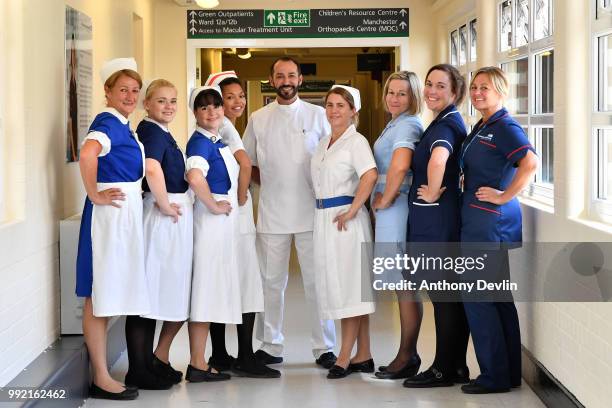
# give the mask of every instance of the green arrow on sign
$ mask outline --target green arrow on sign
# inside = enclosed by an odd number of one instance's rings
[[[303,9],[301,10],[264,10],[264,27],[310,27],[310,9]]]

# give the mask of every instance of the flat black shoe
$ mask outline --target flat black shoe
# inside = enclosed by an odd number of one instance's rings
[[[470,381],[469,373],[469,369],[466,365],[465,367],[456,369],[456,374],[454,378],[453,377],[453,382],[456,384],[468,384]]]
[[[343,378],[347,376],[352,373],[352,372],[349,367],[345,368],[342,367],[337,365],[333,365],[329,370],[327,377],[329,379],[336,379]]]
[[[154,355],[152,362],[152,371],[159,376],[168,380],[175,384],[177,384],[181,382],[183,374],[182,372],[174,369],[170,364],[164,362],[155,356]]]
[[[352,372],[359,372],[370,373],[374,372],[374,363],[373,359],[369,359],[364,361],[356,363],[350,363],[348,367]]]
[[[511,388],[487,388],[479,384],[473,379],[469,384],[463,385],[461,387],[462,392],[468,394],[481,394],[498,393],[502,393],[509,392]]]
[[[133,400],[137,398],[139,394],[137,389],[129,388],[125,388],[121,393],[115,393],[104,390],[92,383],[92,384],[89,390],[89,397],[91,398],[111,400]]]
[[[208,361],[208,365],[211,366],[220,372],[230,370],[236,359],[232,355],[228,355],[221,357],[216,356],[212,354]]]
[[[263,350],[260,349],[255,352],[255,356],[259,361],[265,365],[282,363],[283,361],[283,357],[279,357],[273,356]]]
[[[328,352],[324,353],[318,358],[315,361],[316,364],[326,369],[330,369],[335,363],[337,358],[333,352]]]
[[[410,358],[404,367],[397,371],[389,371],[388,368],[384,371],[379,371],[375,373],[375,376],[380,379],[397,379],[408,378],[416,375],[421,364],[421,360],[417,353],[414,356]]]
[[[379,366],[378,369],[378,371],[382,372],[386,371],[388,366]]]
[[[148,370],[142,371],[128,371],[125,377],[125,385],[136,387],[139,389],[152,390],[166,390],[170,388],[174,385],[174,382],[169,380],[165,377],[159,376],[153,372]]]
[[[258,378],[281,378],[281,372],[266,366],[258,360],[254,359],[249,362],[243,362],[237,359],[232,367],[232,373],[239,377]]]
[[[407,388],[423,388],[444,387],[453,386],[454,384],[453,380],[449,379],[450,378],[444,376],[443,373],[434,367],[430,367],[429,369],[418,374],[414,376],[408,378],[403,382],[403,386]]]
[[[189,364],[188,366],[185,377],[187,381],[194,383],[203,382],[212,382],[230,380],[231,376],[225,373],[218,373],[212,372],[212,365],[207,370],[203,370],[196,368]]]

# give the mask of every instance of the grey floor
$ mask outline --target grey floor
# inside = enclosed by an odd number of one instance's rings
[[[279,379],[261,379],[233,378],[227,382],[190,384],[183,382],[167,391],[141,391],[137,401],[116,402],[88,399],[85,407],[145,407],[149,408],[166,407],[311,407],[315,408],[338,407],[447,407],[451,408],[468,407],[544,407],[542,403],[527,385],[505,394],[467,395],[461,393],[459,386],[433,389],[407,389],[401,386],[401,380],[378,380],[371,374],[353,374],[346,378],[338,380],[325,379],[326,370],[316,368],[309,344],[309,330],[304,324],[304,297],[299,273],[291,276],[286,295],[285,334],[286,341],[285,362],[280,365],[271,366],[281,370],[283,376]],[[388,363],[395,354],[398,341],[398,323],[396,307],[393,302],[383,302],[378,304],[376,313],[371,316],[372,351],[376,365]],[[432,361],[435,350],[435,337],[431,305],[425,302],[425,314],[418,345],[419,353],[423,360],[422,369],[426,369]],[[189,353],[186,326],[176,338],[171,351],[171,362],[175,368],[185,370],[189,360]],[[113,368],[112,373],[115,378],[123,380],[127,367],[127,359],[125,353]],[[468,364],[473,376],[479,372],[471,344],[468,354]],[[228,348],[235,356],[235,327],[227,328]]]

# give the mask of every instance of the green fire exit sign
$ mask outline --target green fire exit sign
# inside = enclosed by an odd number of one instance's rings
[[[307,10],[264,10],[264,27],[310,27],[310,10],[306,9]]]

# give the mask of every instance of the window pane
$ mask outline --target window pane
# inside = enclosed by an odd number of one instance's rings
[[[554,128],[540,128],[541,134],[541,139],[540,137],[541,144],[541,148],[539,152],[541,159],[542,165],[541,174],[541,178],[540,182],[543,183],[553,184],[554,180],[554,167],[553,136]]]
[[[457,30],[456,30],[451,33],[450,43],[451,59],[451,65],[457,65],[458,61],[458,34]]]
[[[597,133],[598,169],[598,174],[597,179],[598,183],[597,190],[597,197],[600,199],[607,200],[611,198],[612,190],[612,129],[599,129]]]
[[[506,73],[509,83],[509,94],[506,102],[506,106],[509,112],[513,114],[528,114],[528,59],[526,56],[525,58],[509,62],[501,65],[501,69]]]
[[[598,111],[612,111],[612,85],[611,81],[612,77],[612,33],[610,35],[599,37],[598,42]]]
[[[472,103],[471,104],[471,99],[469,93],[469,84],[470,84],[473,77],[474,72],[469,72],[469,77],[467,83],[468,84],[467,97],[469,105],[469,115],[472,116],[476,116],[476,111]]]
[[[597,0],[597,19],[601,18],[608,17],[612,15],[612,0]]]
[[[535,113],[539,114],[546,113],[554,113],[553,107],[554,91],[553,85],[554,71],[554,50],[550,50],[535,55],[536,71],[535,98],[536,104],[535,109]]]
[[[534,40],[538,40],[551,35],[552,31],[552,28],[550,19],[552,14],[551,11],[551,0],[534,0],[535,13],[534,20]]]
[[[467,27],[468,26],[464,25],[460,27],[459,32],[460,45],[459,52],[459,65],[463,65],[466,64],[467,60]]]
[[[523,46],[529,42],[529,0],[516,0],[516,10],[517,14],[516,19],[516,37],[515,41],[516,47]]]
[[[507,0],[500,4],[500,51],[506,51],[512,48],[512,7],[511,0]]]
[[[475,61],[477,60],[477,20],[475,19],[470,22],[470,61],[474,62]]]

